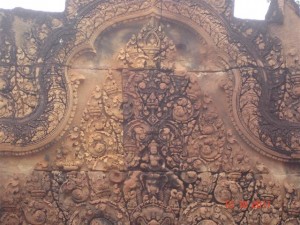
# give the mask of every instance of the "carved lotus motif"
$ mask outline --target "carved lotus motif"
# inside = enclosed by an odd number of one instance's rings
[[[173,106],[173,116],[175,120],[182,121],[186,121],[190,119],[193,115],[194,112],[192,104],[190,100],[186,98],[180,98],[179,97]]]
[[[207,161],[212,161],[220,157],[221,156],[220,151],[221,153],[221,147],[223,146],[219,146],[216,138],[210,137],[200,136],[199,138],[195,140],[193,146],[195,154],[197,151],[201,156],[201,158]]]

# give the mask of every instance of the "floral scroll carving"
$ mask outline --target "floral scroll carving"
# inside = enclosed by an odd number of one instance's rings
[[[44,148],[50,151],[47,146],[57,140],[52,149],[54,153],[36,165],[31,174],[25,176],[8,174],[0,188],[0,223],[7,225],[51,225],[55,224],[118,225],[176,225],[193,224],[198,225],[245,224],[300,224],[300,207],[299,190],[290,183],[279,182],[272,175],[268,167],[254,157],[248,147],[237,135],[242,136],[249,144],[262,152],[278,159],[289,160],[297,157],[298,141],[297,124],[284,136],[278,124],[269,124],[264,118],[270,114],[282,122],[298,122],[298,60],[295,51],[290,52],[288,62],[283,62],[280,43],[248,24],[230,21],[231,10],[229,1],[208,1],[203,2],[185,1],[79,1],[73,0],[68,2],[64,19],[51,18],[51,23],[41,24],[25,34],[27,42],[15,53],[10,34],[0,42],[2,48],[0,78],[0,139],[15,146],[22,146],[26,150],[3,150],[3,154],[29,154],[42,149],[26,146],[31,143],[38,144],[47,138]],[[221,85],[228,97],[232,120],[238,132],[234,132],[232,123],[226,120],[220,101],[206,87],[205,79],[201,79],[202,71],[192,70],[190,59],[184,59],[183,49],[188,47],[178,41],[181,33],[167,28],[171,23],[191,28],[201,42],[195,51],[203,51],[211,47],[223,52],[217,58],[226,75]],[[116,45],[109,62],[99,57],[98,38],[106,32],[117,28],[121,24],[128,33],[116,37],[123,46]],[[262,104],[267,102],[264,85],[271,85],[276,83],[270,91],[270,99],[276,99],[268,112],[262,111]],[[81,54],[85,56],[78,73],[72,73],[74,57]],[[20,123],[27,120],[29,128],[17,133],[17,126],[7,126]],[[244,40],[255,40],[254,47],[257,55],[250,51]],[[18,54],[18,66],[8,66],[13,54]],[[45,47],[50,46],[40,59],[38,52]],[[237,38],[231,31],[240,31],[243,37]],[[206,59],[200,57],[198,64],[204,63]],[[22,61],[35,66],[24,67]],[[272,133],[268,128],[276,128],[278,132]],[[270,79],[270,72],[276,79]],[[101,52],[107,50],[102,45]]]
[[[63,60],[59,60],[57,56],[57,46],[61,46],[63,51],[67,51],[67,46],[62,45],[63,41],[59,40],[49,33],[56,32],[62,25],[62,21],[58,19],[52,18],[46,23],[37,23],[23,30],[20,34],[22,41],[17,41],[16,36],[12,30],[5,32],[1,43],[0,94],[0,155],[13,155],[17,156],[30,154],[41,150],[55,139],[65,129],[72,110],[73,100],[73,95],[76,96],[76,91],[77,87],[76,80],[71,81],[65,76]],[[13,15],[8,14],[3,16],[1,22],[3,27],[13,27]]]

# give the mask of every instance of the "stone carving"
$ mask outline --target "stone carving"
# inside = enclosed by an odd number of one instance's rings
[[[137,35],[133,34],[133,35],[127,44],[125,49],[121,49],[120,53],[118,58],[123,61],[124,65],[130,68],[146,68],[148,69],[157,67],[167,69],[171,67],[164,62],[167,60],[170,62],[172,61],[171,53],[175,50],[175,46],[171,39],[170,41],[161,29],[163,28],[159,25],[155,25],[155,21],[153,18]]]
[[[114,74],[109,70],[103,87],[97,86],[92,95],[82,118],[81,127],[74,127],[72,131],[69,134],[67,139],[58,150],[56,166],[64,170],[75,170],[81,167],[87,167],[92,170],[105,170],[114,169],[119,170],[124,168],[124,152],[122,143],[123,139],[123,131],[122,127],[123,117],[121,110],[122,98],[121,88],[113,76]]]
[[[226,52],[237,63],[232,67],[241,66],[240,72],[247,81],[248,73],[252,74],[253,79],[243,83],[245,90],[259,77],[265,72],[261,70],[244,72],[247,66],[249,70],[258,65],[254,56],[247,54],[247,47],[237,43],[241,41],[228,36],[227,25],[221,21],[219,15],[211,12],[210,8],[201,3],[194,4],[187,2],[183,3],[165,0],[161,5],[159,1],[137,1],[136,5],[121,1],[117,3],[108,1],[97,5],[89,12],[87,17],[83,16],[78,22],[77,31],[71,29],[59,30],[63,23],[60,19],[53,18],[51,23],[41,23],[29,30],[21,33],[26,41],[19,46],[14,46],[14,39],[12,33],[7,32],[3,38],[1,44],[3,51],[2,56],[4,65],[0,70],[4,77],[0,79],[0,104],[1,128],[0,139],[2,144],[1,153],[17,155],[26,154],[40,150],[39,146],[47,145],[61,134],[66,127],[66,121],[72,118],[72,106],[76,101],[71,101],[72,97],[76,100],[76,85],[72,88],[62,70],[62,64],[67,61],[73,50],[90,39],[94,39],[98,29],[105,22],[117,16],[142,10],[152,8],[174,14],[180,14],[197,24],[205,30],[219,49]],[[288,94],[284,92],[284,86],[274,89],[268,94],[256,93],[256,101],[269,102],[270,112],[265,112],[252,100],[249,106],[244,106],[242,116],[254,118],[257,124],[253,132],[244,126],[254,127],[242,118],[234,118],[242,135],[248,140],[256,139],[251,144],[268,155],[285,160],[292,160],[297,159],[298,155],[297,145],[294,140],[299,136],[298,127],[290,129],[288,122],[286,126],[278,125],[283,121],[295,121],[298,113],[297,102],[291,99],[287,100],[287,104],[282,104]],[[161,26],[156,26],[151,22],[131,38],[124,49],[120,51],[119,56],[125,64],[130,64],[130,68],[151,68],[160,63],[160,68],[171,68],[174,60],[173,53],[174,45],[161,30]],[[264,56],[265,65],[271,69],[269,74],[277,74],[279,80],[272,84],[267,83],[273,79],[268,77],[268,82],[256,81],[260,85],[271,85],[279,87],[278,82],[284,82],[283,77],[289,77],[281,58],[280,44],[271,40],[265,33],[254,32],[255,28],[237,22],[230,24],[232,28],[244,34],[249,42],[253,41],[257,46],[257,51]],[[229,4],[224,1],[207,1],[227,18],[231,13]],[[76,20],[77,10],[80,4],[76,1],[69,1],[68,7],[68,20]],[[44,58],[51,58],[52,64],[48,68],[35,65],[42,65]],[[255,96],[241,91],[241,104],[245,100]],[[47,88],[41,81],[44,76],[54,76],[49,80]],[[15,57],[18,63],[17,67],[11,67],[10,63]],[[90,4],[87,0],[79,3],[84,7],[88,8]],[[8,24],[12,23],[9,16],[1,21]],[[58,96],[65,95],[63,103]],[[273,118],[277,123],[272,122],[269,117]],[[242,85],[235,81],[235,86]],[[40,124],[36,121],[46,121]],[[232,104],[239,105],[239,101]],[[255,115],[251,115],[250,108]],[[26,116],[29,120],[22,120]],[[119,9],[115,12],[112,8]],[[17,128],[22,126],[22,131]],[[266,96],[272,96],[268,100]],[[41,54],[41,58],[36,57]],[[272,129],[272,133],[267,132]],[[10,150],[14,147],[14,151]]]
[[[53,58],[56,57],[55,51],[56,41],[49,34],[51,30],[53,32],[58,27],[47,24],[37,24],[31,28],[25,29],[21,35],[24,40],[19,43],[12,32],[6,32],[0,44],[1,48],[0,91],[0,155],[23,155],[32,153],[41,150],[39,146],[48,144],[62,132],[66,127],[66,122],[70,116],[69,114],[72,109],[72,94],[76,95],[76,87],[72,90],[71,83],[75,83],[75,79],[69,83],[65,77],[63,63],[53,62]],[[2,20],[3,26],[12,26],[12,20],[11,16],[7,15]],[[44,52],[49,44],[54,48],[48,52]],[[61,23],[58,19],[56,23]]]
[[[173,225],[193,224],[197,225],[234,224],[300,224],[300,206],[299,191],[289,183],[282,185],[271,175],[269,169],[261,162],[251,159],[227,121],[222,118],[215,98],[206,91],[197,71],[189,71],[176,61],[179,53],[175,39],[177,33],[165,29],[169,20],[184,26],[191,26],[200,35],[205,36],[205,41],[224,53],[223,62],[227,76],[221,85],[229,97],[229,107],[238,132],[251,145],[270,156],[285,160],[298,159],[298,125],[290,127],[290,122],[299,122],[298,107],[298,57],[291,51],[289,59],[284,63],[280,43],[246,23],[230,21],[231,10],[227,1],[208,1],[203,2],[185,1],[75,1],[68,2],[65,20],[51,18],[51,23],[41,23],[25,34],[28,41],[15,53],[9,31],[0,44],[2,49],[1,58],[0,95],[0,141],[18,147],[13,151],[5,145],[1,153],[14,155],[32,153],[42,148],[35,147],[41,143],[50,144],[57,136],[62,136],[55,146],[55,156],[38,164],[30,176],[9,175],[10,179],[0,186],[0,222],[5,225],[26,224],[48,224],[127,225],[131,224],[150,225]],[[93,51],[95,57],[95,39],[107,28],[113,29],[112,24],[125,23],[134,17],[148,20],[140,30],[131,32],[123,47],[114,52],[115,57],[106,68],[89,68],[105,75],[101,83],[95,84],[88,101],[80,104],[85,107],[63,137],[63,131],[74,116],[77,99],[81,97],[77,91],[82,80],[88,81],[91,77],[70,72],[64,63],[73,63],[72,58],[78,53]],[[244,40],[252,42],[257,55],[251,53]],[[10,66],[14,54],[18,56],[18,66]],[[243,37],[237,38],[231,34],[232,30],[241,32]],[[73,28],[61,29],[66,23],[73,24]],[[167,18],[155,18],[163,11]],[[263,104],[271,108],[266,111]]]
[[[286,62],[284,62],[281,53],[281,47],[278,41],[265,37],[265,42],[262,38],[263,34],[256,34],[254,37],[260,40],[257,44],[259,49],[263,42],[264,43],[260,53],[266,56],[264,60],[267,66],[268,72],[262,68],[253,68],[249,63],[248,67],[239,69],[242,75],[240,82],[236,82],[234,78],[224,83],[224,89],[228,94],[230,99],[233,100],[234,96],[238,96],[238,101],[232,103],[233,108],[233,114],[240,112],[233,119],[237,121],[238,129],[247,137],[247,132],[254,136],[257,140],[250,143],[257,148],[263,149],[263,153],[278,159],[296,161],[298,158],[299,147],[298,143],[299,129],[297,124],[298,120],[297,80],[298,66],[297,57],[293,51],[289,54]],[[272,87],[269,92],[263,91],[265,85]],[[234,88],[240,86],[240,91],[236,92]],[[266,74],[267,80],[262,79],[263,74]],[[248,142],[252,138],[248,137]],[[289,70],[286,69],[288,64]],[[234,105],[238,105],[237,109]],[[292,122],[297,123],[292,125]],[[270,49],[267,51],[263,49]],[[249,129],[245,128],[246,125]],[[266,43],[268,40],[268,46]]]

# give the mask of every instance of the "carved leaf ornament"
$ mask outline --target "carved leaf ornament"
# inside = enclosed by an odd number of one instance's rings
[[[282,59],[281,43],[246,22],[231,21],[231,3],[227,1],[142,1],[138,0],[114,1],[81,1],[73,0],[67,2],[67,10],[61,19],[47,18],[45,23],[37,21],[30,31],[23,31],[24,43],[18,45],[12,30],[5,33],[0,41],[0,157],[27,155],[42,151],[46,152],[55,149],[54,157],[37,164],[31,175],[24,177],[12,174],[0,188],[0,225],[51,225],[55,224],[120,225],[167,225],[280,224],[293,225],[300,224],[300,203],[298,190],[291,183],[279,184],[266,166],[251,159],[245,146],[278,160],[299,161],[299,88],[299,68],[295,67],[289,69]],[[216,98],[207,92],[204,79],[200,79],[201,70],[191,70],[193,59],[199,67],[210,58],[226,76],[219,84],[227,95],[230,121],[225,120],[226,108],[221,111]],[[172,30],[172,23],[182,29],[189,28],[200,40],[194,51],[206,50],[207,57],[192,59],[184,55],[184,46],[178,43],[182,33]],[[121,42],[112,48],[109,60],[99,57],[97,41],[109,42],[104,33],[125,26],[125,35],[115,32],[117,40]],[[88,76],[80,70],[98,60],[102,62],[96,67],[90,67]],[[0,22],[10,24],[11,15],[7,13]],[[81,65],[76,64],[76,57],[83,59]],[[102,45],[101,52],[109,51]]]

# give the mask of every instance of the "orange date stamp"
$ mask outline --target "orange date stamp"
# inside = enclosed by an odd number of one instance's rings
[[[249,201],[240,201],[239,204],[240,209],[245,209],[249,208],[249,206],[253,209],[266,208],[270,208],[271,204],[270,205],[270,201],[266,201],[256,200],[251,203],[247,202]],[[226,201],[225,206],[226,208],[230,209],[234,209],[234,208],[236,205],[234,201],[232,200],[228,201]]]

